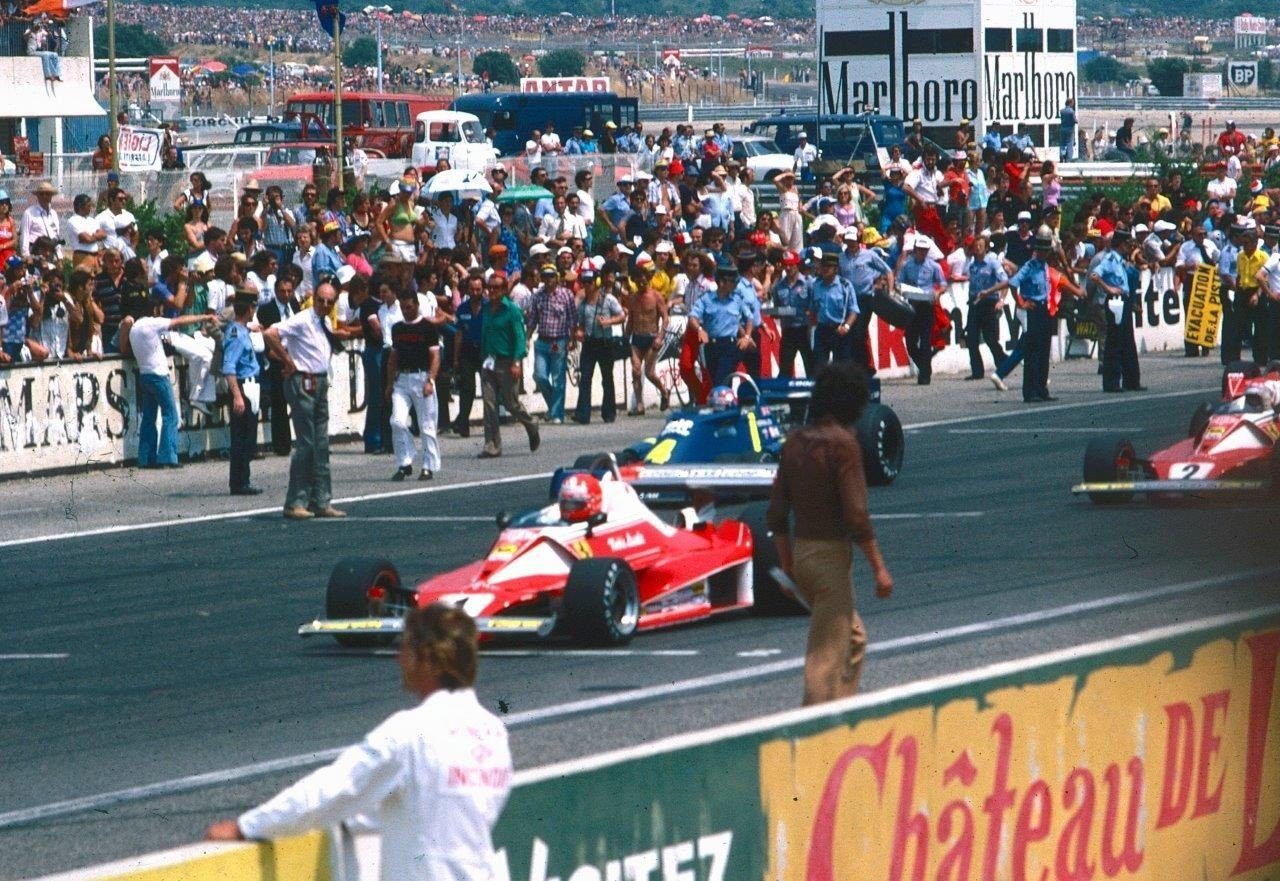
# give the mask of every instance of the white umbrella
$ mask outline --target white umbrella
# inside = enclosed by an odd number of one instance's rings
[[[428,181],[426,191],[430,196],[445,192],[453,192],[467,190],[478,190],[485,193],[492,193],[492,187],[482,174],[476,171],[460,169],[448,169],[436,174]]]

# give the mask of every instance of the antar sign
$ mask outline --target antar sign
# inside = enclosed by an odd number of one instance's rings
[[[825,114],[883,113],[907,120],[919,119],[927,126],[953,126],[966,119],[982,129],[991,124],[1036,127],[1055,121],[1065,101],[1076,96],[1075,2],[951,0],[922,7],[907,0],[820,0],[818,6],[820,86],[820,111]]]

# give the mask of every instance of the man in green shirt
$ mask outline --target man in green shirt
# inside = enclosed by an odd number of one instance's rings
[[[525,427],[531,451],[536,451],[541,443],[538,426],[520,402],[518,390],[521,386],[522,361],[527,352],[523,314],[520,309],[508,296],[508,283],[505,273],[493,272],[486,284],[488,303],[484,311],[481,335],[481,383],[483,404],[485,444],[478,458],[495,458],[501,456],[501,441],[498,408],[500,403]]]

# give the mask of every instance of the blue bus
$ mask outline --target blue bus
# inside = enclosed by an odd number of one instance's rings
[[[610,92],[523,93],[517,92],[491,92],[462,96],[452,102],[449,109],[475,114],[485,128],[494,130],[494,146],[502,156],[511,156],[521,153],[534,130],[543,131],[550,120],[563,143],[572,133],[573,128],[579,126],[592,130],[597,139],[603,136],[605,123],[611,121],[620,128],[638,122],[638,99],[622,97]]]

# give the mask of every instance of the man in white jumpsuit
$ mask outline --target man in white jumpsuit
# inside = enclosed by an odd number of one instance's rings
[[[404,688],[424,699],[417,707],[394,714],[329,765],[312,773],[265,803],[233,820],[216,821],[205,834],[208,841],[266,840],[350,821],[381,832],[381,877],[389,881],[491,881],[495,876],[495,855],[490,835],[511,790],[512,765],[505,725],[480,705],[473,689],[478,653],[476,629],[473,620],[459,609],[436,604],[408,613],[399,658]]]

